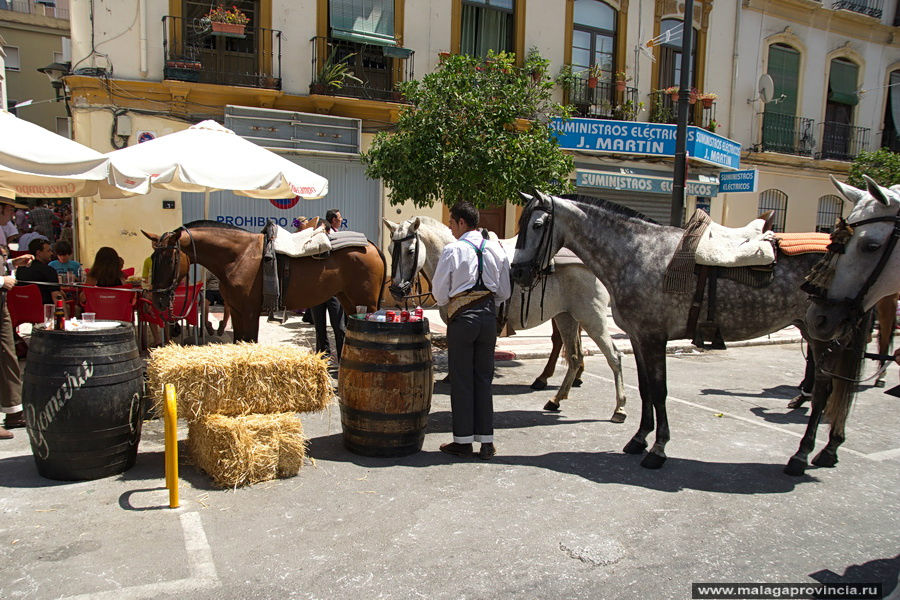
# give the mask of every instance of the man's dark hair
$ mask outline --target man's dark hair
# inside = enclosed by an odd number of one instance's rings
[[[471,203],[464,201],[455,204],[450,210],[450,217],[457,221],[461,219],[465,221],[470,228],[477,228],[479,221],[479,212]]]
[[[44,245],[45,244],[49,245],[49,243],[46,239],[40,238],[35,238],[30,241],[28,247],[28,252],[33,255],[42,250]]]
[[[57,242],[54,246],[54,251],[57,256],[62,255],[69,255],[73,253],[72,245],[66,240],[62,240]]]
[[[329,222],[336,217],[337,217],[338,213],[340,213],[340,209],[334,208],[329,210],[326,213],[325,220]]]

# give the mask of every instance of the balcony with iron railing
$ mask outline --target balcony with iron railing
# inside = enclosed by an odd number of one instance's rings
[[[620,85],[610,81],[592,80],[586,77],[576,77],[568,90],[568,101],[574,108],[575,115],[581,117],[628,121],[635,120],[643,107],[638,101],[638,94],[636,88]]]
[[[827,121],[819,124],[822,131],[822,142],[821,151],[817,158],[853,161],[860,153],[869,149],[869,137],[870,129],[837,122]]]
[[[167,15],[163,17],[164,79],[267,89],[281,89],[281,30],[247,27],[242,34],[218,32],[212,30],[208,19],[197,19],[187,20],[181,17]]]
[[[315,94],[385,101],[402,102],[402,96],[396,88],[397,83],[413,80],[414,76],[414,51],[394,46],[387,46],[316,36],[311,39],[312,70],[313,76],[310,85],[310,93]],[[333,66],[343,64],[352,77],[341,77]]]
[[[660,89],[649,94],[650,102],[650,122],[673,124],[677,122],[677,99],[665,93]],[[704,128],[712,132],[716,131],[718,124],[716,117],[717,102],[705,102],[696,99],[688,105],[688,124]]]
[[[758,114],[762,121],[761,139],[757,146],[757,150],[761,151],[812,157],[816,147],[815,132],[815,123],[813,119],[769,112]]]
[[[0,10],[6,10],[20,13],[37,15],[69,20],[69,0],[0,0]]]
[[[881,19],[883,12],[883,0],[833,0],[832,7],[835,10],[843,9],[870,16],[877,19]]]

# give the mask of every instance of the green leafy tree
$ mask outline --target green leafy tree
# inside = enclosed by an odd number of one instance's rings
[[[411,104],[401,112],[395,131],[378,133],[369,152],[362,155],[369,177],[382,179],[391,188],[390,203],[397,204],[410,199],[417,207],[430,206],[439,200],[451,205],[460,200],[467,200],[480,207],[501,205],[507,201],[520,202],[517,192],[536,188],[558,194],[572,190],[568,178],[573,168],[572,158],[560,150],[552,135],[549,118],[553,116],[568,117],[568,109],[550,100],[555,83],[548,75],[548,62],[532,49],[521,67],[516,67],[513,53],[489,54],[485,60],[462,55],[445,55],[437,69],[420,80],[401,83],[398,88]]]
[[[900,184],[900,154],[893,152],[886,148],[882,148],[874,152],[861,152],[851,165],[847,182],[851,185],[864,189],[866,184],[862,177],[864,173],[883,186],[888,187]]]

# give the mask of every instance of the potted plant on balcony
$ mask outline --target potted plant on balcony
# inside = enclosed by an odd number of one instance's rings
[[[247,15],[235,6],[227,10],[223,4],[218,4],[216,7],[212,8],[206,16],[210,23],[214,35],[244,36],[245,28],[249,21]]]
[[[677,103],[678,101],[680,90],[679,86],[671,86],[662,90],[664,94],[669,95],[673,103],[674,102]]]
[[[559,85],[566,94],[571,93],[575,83],[576,77],[573,72],[571,65],[563,65],[560,69],[555,79],[556,84]]]
[[[713,103],[719,96],[715,93],[701,93],[698,97],[701,102],[703,107],[707,109],[711,108]]]
[[[351,53],[345,56],[341,60],[335,61],[336,47],[331,52],[310,87],[311,94],[320,94],[338,90],[342,88],[348,79],[362,85],[362,80],[355,76],[346,61],[357,53]]]
[[[627,72],[623,70],[615,73],[615,77],[616,89],[617,92],[624,92],[626,89],[626,83],[632,79],[631,77],[627,75]]]
[[[588,83],[588,87],[593,89],[597,87],[599,80],[602,76],[602,70],[599,64],[592,64],[587,70]]]
[[[621,120],[629,121],[633,121],[637,115],[645,110],[645,106],[643,102],[639,102],[635,103],[633,100],[629,99],[621,104],[616,106],[614,110],[614,115]]]
[[[713,120],[710,120],[706,127],[707,130],[713,133],[715,133],[717,129],[718,125],[717,121]]]

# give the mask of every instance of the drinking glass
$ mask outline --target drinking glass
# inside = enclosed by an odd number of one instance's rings
[[[95,322],[96,313],[92,312],[86,312],[82,313],[82,320],[86,323],[91,323]]]
[[[361,319],[362,318],[364,318],[367,312],[367,306],[365,305],[357,305],[355,310],[355,314],[358,315],[362,315]]]
[[[54,316],[55,308],[54,304],[50,303],[51,304],[44,304],[43,306],[44,324],[45,328],[52,328],[54,321]]]

